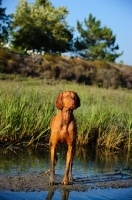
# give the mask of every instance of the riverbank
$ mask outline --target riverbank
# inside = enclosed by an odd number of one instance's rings
[[[65,189],[71,191],[71,190],[80,191],[85,191],[89,189],[93,189],[100,188],[104,189],[105,188],[127,188],[132,187],[132,176],[127,175],[122,173],[112,173],[90,177],[77,177],[75,178],[73,183],[65,186],[61,185],[62,177],[58,175],[55,175],[55,185],[51,186],[48,184],[49,178],[49,176],[44,174],[45,173],[37,173],[35,174],[16,175],[14,176],[5,176],[7,177],[1,176],[0,179],[0,190],[15,191],[27,191],[25,192],[32,191],[48,191],[52,189],[55,190],[60,190]]]

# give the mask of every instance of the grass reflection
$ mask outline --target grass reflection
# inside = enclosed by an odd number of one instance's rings
[[[95,148],[85,148],[79,147],[76,149],[76,153],[74,158],[73,171],[73,175],[76,176],[87,176],[100,174],[112,172],[122,171],[126,173],[132,174],[132,156],[130,152],[127,154],[124,152],[118,152],[116,151],[112,152],[104,150],[104,151],[99,150]],[[39,149],[38,149],[29,148],[24,150],[20,150],[15,153],[12,151],[5,149],[0,149],[0,175],[5,175],[23,173],[41,173],[45,171],[49,168],[50,162],[50,157],[49,150],[43,148]],[[60,146],[58,149],[58,162],[56,166],[56,173],[62,175],[64,172],[65,167],[66,149],[64,149]]]

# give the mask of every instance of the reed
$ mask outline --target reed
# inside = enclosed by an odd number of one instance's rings
[[[35,140],[39,140],[42,137],[46,137],[49,129],[49,122],[52,115],[53,115],[54,109],[52,97],[52,93],[50,93],[50,91],[45,92],[43,87],[43,93],[40,88],[36,88],[32,85],[29,84],[15,83],[8,82],[1,87],[0,95],[1,93],[0,104],[0,136],[12,141],[19,140],[24,140],[28,141],[28,145],[35,141]]]
[[[80,118],[78,117],[77,116],[78,123],[76,124],[80,124],[78,128],[80,133],[79,138],[79,143],[96,143],[97,146],[101,148],[113,149],[128,148],[130,151],[132,144],[132,111],[131,113],[132,107],[132,96],[130,91],[114,90],[110,90],[94,88],[87,88],[87,92],[85,88],[85,90],[86,94],[83,94],[82,100],[83,106],[82,110],[79,110],[79,114]]]
[[[62,81],[61,82],[52,80],[48,80],[26,79],[27,80],[0,81],[0,140],[19,141],[27,141],[27,146],[33,143],[42,141],[46,143],[48,142],[50,129],[49,128],[49,124],[51,117],[58,111],[54,106],[54,101],[58,93],[65,90],[72,90],[78,93],[80,97],[81,101],[81,107],[74,111],[74,114],[76,118],[78,129],[78,137],[77,144],[80,145],[95,144],[98,148],[115,149],[120,149],[124,148],[130,150],[132,149],[132,97],[131,91],[123,90],[109,90],[101,88],[94,87],[90,87],[85,85],[79,85]]]

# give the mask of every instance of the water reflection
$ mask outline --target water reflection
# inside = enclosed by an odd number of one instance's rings
[[[41,150],[36,150],[29,148],[25,150],[22,150],[12,151],[5,149],[0,149],[0,160],[1,158],[0,167],[0,174],[8,174],[12,175],[22,173],[26,173],[41,172],[45,170],[45,169],[49,167],[49,152],[45,149]]]
[[[103,174],[107,172],[113,172],[117,170],[123,170],[130,173],[131,175],[132,163],[132,156],[130,153],[122,152],[118,152],[100,151],[94,148],[92,149],[77,148],[76,153],[73,164],[73,174],[74,178],[78,177],[82,177],[93,176],[97,174]],[[11,174],[9,175],[24,173],[32,173],[36,172],[41,173],[45,171],[49,168],[50,162],[49,150],[47,149],[35,149],[29,148],[26,150],[22,150],[12,151],[4,149],[0,149],[0,175]],[[58,149],[58,156],[59,158],[56,167],[56,173],[60,175],[64,174],[65,165],[65,161],[66,151],[61,149]]]
[[[72,191],[67,195],[70,195],[66,198],[69,200],[83,200],[87,199],[98,200],[110,199],[115,200],[119,199],[120,200],[125,200],[123,199],[131,200],[132,198],[132,188],[128,188],[124,189],[107,189],[101,190],[103,189],[97,189],[85,192],[78,192]],[[54,195],[53,196],[51,195],[50,197],[49,193],[47,196],[47,192],[16,192],[6,191],[4,192],[0,192],[0,199],[8,200],[12,200],[24,199],[22,200],[32,199],[43,200],[47,198],[47,199],[58,200],[62,199],[63,200],[63,196],[60,196],[63,194],[59,191],[53,191]]]
[[[54,198],[55,190],[52,189],[48,191],[48,196],[47,194],[46,200],[52,200]],[[69,195],[69,191],[68,191],[64,189],[62,189],[62,198],[60,199],[64,200],[68,200]]]

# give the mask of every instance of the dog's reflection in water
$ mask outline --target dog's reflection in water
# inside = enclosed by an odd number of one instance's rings
[[[55,189],[51,188],[48,192],[48,194],[46,198],[46,200],[53,200],[55,191]],[[69,191],[65,190],[67,189],[62,189],[62,196],[61,200],[68,200],[69,195]]]

